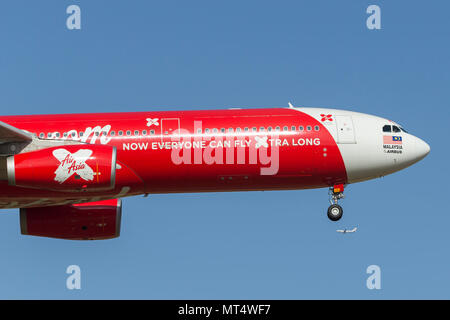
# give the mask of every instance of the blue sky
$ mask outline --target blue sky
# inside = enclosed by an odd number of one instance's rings
[[[343,202],[344,218],[335,224],[326,217],[328,198],[326,189],[300,191],[155,195],[125,199],[121,237],[115,240],[76,242],[20,236],[18,210],[3,210],[0,215],[0,298],[30,299],[249,299],[354,298],[360,299],[421,298],[450,298],[449,210],[447,205],[449,92],[450,84],[449,1],[162,1],[85,1],[73,0],[37,1],[6,0],[0,4],[0,109],[2,115],[54,113],[203,109],[234,107],[285,107],[290,100],[294,105],[341,108],[378,115],[399,122],[412,133],[430,143],[431,152],[426,159],[405,170],[383,178],[349,186]],[[81,7],[82,29],[70,31],[66,27],[66,8],[73,3]],[[73,264],[81,267],[81,290],[66,290],[66,267]],[[368,30],[366,8],[371,4],[380,5],[382,30]],[[374,264],[381,267],[381,290],[368,290],[366,268]],[[359,226],[358,233],[343,236],[334,232],[338,227]]]

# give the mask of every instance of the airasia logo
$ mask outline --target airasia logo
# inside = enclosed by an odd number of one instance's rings
[[[86,163],[94,151],[86,149],[81,149],[74,153],[71,153],[65,149],[58,149],[53,151],[53,156],[61,163],[55,172],[55,180],[61,184],[63,183],[73,175],[75,174],[84,180],[88,181],[92,181],[94,178],[94,172]]]
[[[321,118],[321,121],[324,122],[328,121],[332,122],[333,121],[332,116],[331,114],[320,114]]]

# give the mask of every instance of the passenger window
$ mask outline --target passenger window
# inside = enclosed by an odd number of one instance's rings
[[[397,126],[393,126],[393,132],[394,132],[396,133],[401,132],[399,128]]]
[[[296,131],[296,127],[294,126],[292,126],[291,129],[291,131]]]
[[[303,126],[299,126],[299,131],[304,131],[304,127]]]
[[[147,135],[147,131],[145,130],[143,130],[142,133],[143,136],[146,136]]]
[[[386,125],[384,126],[383,127],[383,132],[391,132],[391,125]]]
[[[225,133],[226,129],[225,131],[225,128],[222,128],[220,129],[221,133]]]
[[[307,126],[307,131],[311,131],[312,129],[312,127],[311,126]]]
[[[253,127],[252,130],[253,132],[257,132],[257,128],[255,127]]]
[[[315,131],[319,131],[320,130],[319,126],[316,125],[314,128]]]
[[[283,131],[288,131],[288,127],[286,126],[284,126],[283,129]]]
[[[123,135],[123,131],[122,130],[118,132],[118,135],[121,136]]]
[[[278,125],[275,129],[275,131],[280,131],[280,127]]]

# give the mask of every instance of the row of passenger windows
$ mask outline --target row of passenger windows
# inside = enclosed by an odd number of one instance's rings
[[[213,133],[219,133],[234,132],[238,133],[243,132],[280,132],[282,128],[278,126],[274,128],[270,126],[268,127],[259,127],[259,131],[257,127],[249,128],[250,127],[241,128],[240,127],[234,128],[227,128],[229,129],[221,128],[220,130],[216,128],[211,129],[207,128],[203,130],[201,129],[197,129],[197,134],[206,133],[206,134]],[[48,134],[40,133],[39,136],[41,138],[77,138],[77,132],[72,132],[68,133],[66,132],[61,135],[60,132],[49,132]],[[289,127],[285,125],[282,129],[283,132],[296,131],[313,131],[313,126],[297,126],[299,127],[293,126]],[[144,130],[140,131],[135,129],[134,136],[140,136],[155,135],[155,130]],[[132,136],[132,131],[123,131],[121,130],[117,132],[117,136]],[[108,132],[105,131],[100,133],[99,131],[95,132],[95,136],[107,136]],[[109,136],[116,136],[116,131],[111,131]],[[79,132],[78,137],[82,138],[85,132]],[[314,131],[319,131],[320,127],[316,125],[314,127]]]
[[[65,138],[70,137],[74,138],[77,137],[77,133],[75,132],[71,132],[70,134],[66,132],[61,135],[59,132],[50,132],[46,134],[44,133],[40,133],[39,136],[41,138],[59,138],[63,137]],[[119,136],[123,136],[124,134],[127,136],[131,136],[133,132],[129,130],[125,132],[123,131],[118,131],[117,134]],[[145,136],[148,134],[153,135],[155,135],[155,131],[151,130],[147,132],[147,130],[142,130],[142,135]],[[94,133],[96,137],[103,136],[107,136],[108,132],[103,131],[105,132],[96,132]],[[141,135],[141,131],[135,130],[133,135],[137,136]],[[111,131],[109,136],[116,136],[116,131]],[[78,132],[78,137],[83,137],[84,133],[85,132]]]
[[[227,128],[229,129],[221,128],[220,131],[221,133],[232,132],[238,132],[236,133],[243,132],[273,132],[271,131],[280,132],[282,128],[278,126],[274,128],[270,126],[268,127],[261,127],[260,126],[259,131],[257,127],[253,127],[253,128],[246,127],[242,129],[240,127],[234,128]],[[298,128],[295,126],[287,127],[289,126],[284,126],[282,130],[283,132],[294,131],[292,132],[299,131],[305,131],[305,127],[303,126],[299,126]],[[219,133],[219,129],[215,128],[211,129],[207,128],[205,130],[204,128],[204,133]],[[308,131],[312,131],[312,126],[306,126],[306,130]],[[319,131],[321,127],[317,126],[314,126],[314,131]],[[202,129],[197,129],[198,134],[202,133]]]
[[[403,131],[403,132],[407,133],[407,131],[400,127],[393,125],[386,125],[384,126],[383,127],[383,132],[391,132],[398,133]]]

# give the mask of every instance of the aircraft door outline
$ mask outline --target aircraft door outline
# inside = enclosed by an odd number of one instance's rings
[[[356,140],[352,116],[346,115],[335,115],[336,124],[337,130],[337,143],[340,144],[357,144]]]
[[[164,118],[162,119],[161,120],[161,141],[166,140],[171,138],[174,133],[178,133],[179,135],[180,129],[180,119],[178,118]]]

